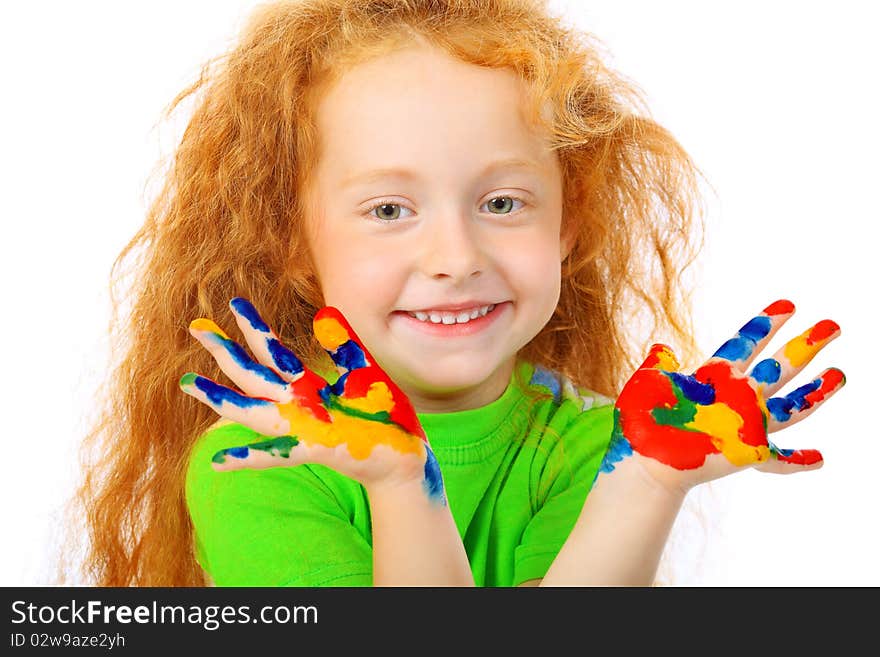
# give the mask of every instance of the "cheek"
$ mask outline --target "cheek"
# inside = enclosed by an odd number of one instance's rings
[[[370,308],[383,308],[394,300],[399,290],[397,269],[395,259],[387,257],[382,251],[350,238],[337,240],[331,244],[325,241],[318,267],[318,274],[326,303],[355,314]]]
[[[542,305],[555,304],[558,299],[560,284],[561,268],[558,242],[551,240],[534,240],[528,244],[524,244],[519,256],[510,258],[508,262],[508,266],[513,278],[523,294],[536,303]]]

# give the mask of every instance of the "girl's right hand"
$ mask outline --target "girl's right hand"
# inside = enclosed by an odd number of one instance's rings
[[[183,391],[214,409],[219,415],[249,427],[271,438],[256,443],[223,449],[212,458],[215,471],[297,465],[305,463],[323,464],[362,483],[368,489],[374,485],[393,485],[419,481],[430,500],[446,505],[440,470],[411,402],[373,359],[338,309],[326,306],[316,313],[313,323],[314,334],[334,362],[341,377],[332,385],[305,367],[295,354],[284,346],[249,301],[237,297],[229,302],[237,323],[259,362],[253,360],[210,319],[195,319],[190,326],[190,333],[209,350],[224,373],[243,390],[245,394],[194,373],[186,373],[179,382]]]
[[[600,471],[613,472],[615,463],[633,457],[653,482],[679,494],[702,482],[716,479],[751,466],[766,472],[789,473],[822,467],[822,455],[816,450],[783,450],[769,441],[768,434],[788,427],[807,417],[846,383],[841,370],[830,367],[809,383],[782,397],[769,397],[798,373],[826,345],[841,334],[837,323],[824,319],[787,343],[770,358],[762,360],[747,373],[746,368],[794,312],[793,303],[779,299],[747,323],[691,375],[680,373],[677,359],[668,345],[654,344],[646,360],[625,385],[615,405],[612,439]]]

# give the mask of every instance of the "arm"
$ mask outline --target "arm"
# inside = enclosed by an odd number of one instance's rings
[[[406,482],[396,486],[379,482],[367,488],[371,508],[373,547],[373,586],[474,586],[473,577],[464,547],[448,505],[431,503],[418,482]]]
[[[672,526],[684,500],[684,492],[669,492],[646,477],[631,459],[617,466],[612,473],[599,476],[587,499],[572,531],[541,583],[542,586],[603,586],[612,585],[635,586],[650,586],[653,582],[659,561]]]

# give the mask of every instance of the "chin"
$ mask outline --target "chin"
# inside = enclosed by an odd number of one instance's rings
[[[480,386],[494,374],[501,363],[475,363],[473,358],[465,359],[448,358],[429,361],[419,363],[417,367],[408,370],[406,377],[400,378],[407,381],[427,394],[441,394],[459,391]]]

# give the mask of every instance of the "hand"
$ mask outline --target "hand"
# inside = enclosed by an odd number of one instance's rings
[[[190,333],[209,350],[222,370],[245,394],[193,373],[186,373],[179,382],[183,391],[214,409],[220,415],[272,438],[251,444],[223,449],[213,457],[213,468],[219,471],[316,463],[325,465],[364,484],[395,484],[419,480],[430,499],[446,505],[440,470],[410,401],[373,359],[338,309],[326,306],[317,312],[312,323],[315,336],[334,362],[341,377],[332,385],[304,366],[294,353],[285,347],[247,299],[235,298],[229,303],[238,325],[258,363],[209,319],[195,319],[190,326]]]
[[[646,360],[626,383],[615,405],[613,436],[600,471],[611,472],[616,462],[628,457],[636,458],[650,477],[670,490],[687,491],[691,486],[749,467],[772,473],[786,473],[819,468],[824,463],[818,450],[783,450],[769,441],[768,435],[806,418],[846,383],[843,372],[831,367],[807,384],[782,397],[769,397],[799,372],[826,345],[841,334],[837,323],[824,319],[783,346],[777,353],[755,365],[747,375],[746,368],[796,310],[789,300],[776,301],[742,327],[734,338],[727,341],[692,375],[680,373],[677,359],[668,345],[654,344]]]

